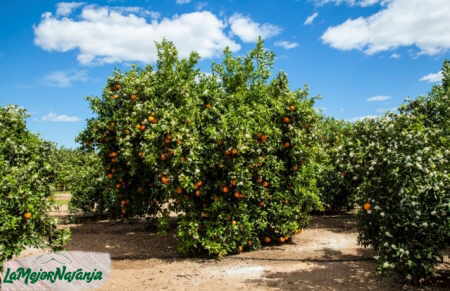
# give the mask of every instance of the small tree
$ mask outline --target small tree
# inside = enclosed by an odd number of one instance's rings
[[[5,261],[18,254],[28,246],[38,247],[47,246],[60,249],[68,238],[69,232],[56,229],[56,221],[47,215],[50,208],[50,184],[53,180],[55,175],[50,162],[50,156],[52,152],[52,145],[42,140],[28,131],[25,124],[25,111],[14,106],[0,107],[0,270]]]

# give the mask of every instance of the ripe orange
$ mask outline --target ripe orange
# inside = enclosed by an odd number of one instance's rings
[[[262,186],[266,188],[270,186],[270,183],[266,181],[265,180],[262,184]]]
[[[138,99],[137,95],[131,95],[130,98],[132,101],[136,101]]]
[[[144,152],[140,152],[138,153],[139,157],[143,158],[145,156]]]
[[[236,225],[237,223],[234,219],[232,222],[233,225]]]
[[[283,117],[282,120],[283,123],[288,124],[291,122],[290,118],[286,116],[287,117]]]
[[[115,187],[116,189],[120,189],[122,185],[119,183],[115,185]]]
[[[170,184],[170,178],[166,176],[162,176],[160,179],[161,183],[165,184],[167,184],[165,185]]]
[[[291,111],[296,111],[296,106],[295,105],[291,105],[287,108]]]
[[[163,160],[164,161],[168,159],[168,158],[167,154],[164,153],[160,155],[160,160]]]
[[[245,196],[245,195],[238,191],[237,190],[234,194],[234,197],[238,199],[246,197]]]
[[[366,202],[365,204],[364,202],[363,209],[367,211],[371,209],[372,207],[372,205],[368,202]]]
[[[116,158],[114,158],[110,161],[113,163],[117,163],[118,161],[118,159]]]
[[[157,118],[153,116],[149,116],[148,119],[149,122],[153,124],[156,124],[158,122]]]
[[[212,108],[212,105],[208,103],[209,104],[205,104],[204,107],[208,109]]]
[[[231,152],[232,155],[237,155],[238,154],[238,150],[236,149],[232,149]]]
[[[196,190],[195,192],[195,196],[198,197],[202,196],[201,195],[201,191],[200,190]]]
[[[117,95],[112,95],[111,97],[112,99],[116,99],[120,97]]]
[[[228,193],[229,192],[229,188],[227,186],[223,186],[221,190],[222,190],[223,193]]]
[[[183,189],[182,188],[178,186],[177,188],[176,186],[175,192],[178,194],[182,194],[183,193]]]
[[[196,182],[194,185],[196,189],[198,189],[203,186],[204,182],[200,180],[201,181]]]
[[[141,124],[143,125],[140,125],[139,129],[142,131],[144,131],[146,129],[145,125]]]
[[[292,145],[288,142],[284,142],[283,145],[284,148],[288,148]]]
[[[113,174],[112,173],[108,173],[107,176],[110,180],[111,179],[113,178]]]
[[[32,214],[29,212],[27,212],[23,214],[23,218],[27,219],[31,219],[32,218]]]
[[[284,237],[280,237],[279,236],[278,241],[281,243],[285,242],[285,238]]]
[[[261,207],[264,207],[265,205],[264,201],[261,201],[257,204]]]
[[[109,157],[113,158],[116,157],[117,157],[118,153],[116,152],[111,152],[110,154],[109,152]]]
[[[269,237],[267,236],[265,238],[264,236],[264,241],[265,243],[269,243],[273,240]]]
[[[262,135],[259,137],[259,141],[262,142],[266,142],[268,140],[268,136],[266,135]]]
[[[115,90],[120,90],[121,89],[121,85],[119,84],[115,84],[113,88]]]
[[[237,184],[237,180],[236,179],[232,179],[230,182],[231,186],[235,187]]]

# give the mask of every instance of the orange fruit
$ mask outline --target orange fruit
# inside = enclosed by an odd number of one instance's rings
[[[236,179],[232,179],[230,182],[230,183],[234,188],[237,184],[237,180]]]
[[[32,218],[32,214],[29,212],[27,212],[23,214],[23,218],[27,219],[31,219]]]
[[[227,186],[223,186],[221,190],[222,190],[223,193],[228,193],[229,192],[229,188]]]
[[[113,158],[116,157],[117,157],[118,153],[116,152],[111,152],[109,155],[109,157]]]
[[[164,160],[163,161],[168,159],[168,158],[167,154],[164,154],[164,153],[160,155],[160,160]]]
[[[364,203],[363,207],[364,211],[365,209],[366,211],[371,209],[372,207],[372,206],[369,202],[365,202],[367,203]]]
[[[117,163],[118,162],[117,158],[114,158],[110,161],[113,163]]]
[[[291,105],[287,108],[291,111],[295,111],[296,110],[296,106],[295,105]]]
[[[107,174],[107,177],[110,179],[114,178],[113,177],[113,175],[114,174],[111,173]]]
[[[131,95],[130,98],[132,101],[136,101],[138,99],[137,95]]]
[[[145,156],[144,152],[140,152],[138,153],[139,157],[143,158]]]
[[[156,124],[158,122],[157,118],[153,116],[149,116],[148,119],[149,122],[153,124]]]
[[[140,125],[139,129],[142,131],[144,131],[146,129],[145,125],[141,124],[143,125]]]
[[[278,241],[281,243],[285,242],[285,238],[284,237],[280,237],[279,236]]]
[[[198,189],[203,186],[204,182],[200,180],[201,181],[196,182],[194,185],[196,189]]]
[[[266,181],[265,180],[262,184],[263,187],[267,187],[266,188],[270,186],[270,183]]]
[[[212,108],[212,105],[208,103],[209,104],[205,104],[204,107],[208,109]]]
[[[242,192],[237,191],[234,193],[234,197],[238,199],[243,198],[246,196],[241,193]]]
[[[273,240],[269,237],[267,236],[265,238],[264,236],[264,241],[265,243],[269,243]]]
[[[264,207],[265,205],[264,201],[261,201],[257,204],[261,207]]]
[[[182,188],[178,186],[177,188],[176,186],[175,192],[178,194],[182,194],[183,192],[183,188]]]
[[[283,123],[287,124],[291,122],[290,118],[288,117],[283,117],[282,120]]]
[[[113,88],[115,90],[120,90],[121,89],[121,85],[119,84],[115,84]]]
[[[161,183],[166,184],[166,185],[170,183],[170,178],[166,176],[162,176],[160,179]]]
[[[262,142],[266,142],[268,140],[268,136],[266,135],[262,135],[259,137],[259,141]]]
[[[236,225],[237,223],[234,219],[232,222],[233,225]]]
[[[115,185],[116,189],[120,189],[122,185],[118,183],[118,184]]]
[[[231,152],[232,155],[237,155],[238,154],[238,150],[236,149],[232,149]]]
[[[289,148],[291,146],[289,142],[285,142],[284,144],[283,142],[283,147],[285,148]]]
[[[112,99],[116,99],[120,97],[117,95],[112,95],[111,97]]]
[[[201,195],[201,191],[200,190],[196,190],[195,192],[195,196],[198,197],[202,196]]]

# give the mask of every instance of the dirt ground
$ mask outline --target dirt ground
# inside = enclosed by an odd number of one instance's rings
[[[375,275],[375,266],[370,249],[361,248],[356,242],[357,235],[354,220],[351,215],[315,217],[309,227],[294,237],[289,244],[269,246],[260,250],[227,257],[221,260],[196,259],[179,257],[176,253],[176,241],[174,235],[159,236],[145,230],[145,225],[141,223],[127,224],[119,224],[105,221],[71,225],[72,240],[66,249],[102,252],[107,252],[111,254],[113,270],[110,279],[97,291],[184,290],[255,290],[409,290],[450,290],[450,280],[441,281],[433,285],[420,288],[414,288],[397,284],[390,279],[384,279]]]

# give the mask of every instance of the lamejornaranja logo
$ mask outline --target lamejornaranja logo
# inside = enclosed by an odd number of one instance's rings
[[[106,281],[111,269],[111,262],[110,255],[106,253],[101,253],[74,251],[68,252],[58,252],[35,256],[31,256],[9,261],[4,265],[1,286],[1,291],[9,291],[66,290],[80,290],[88,288],[98,288]]]

